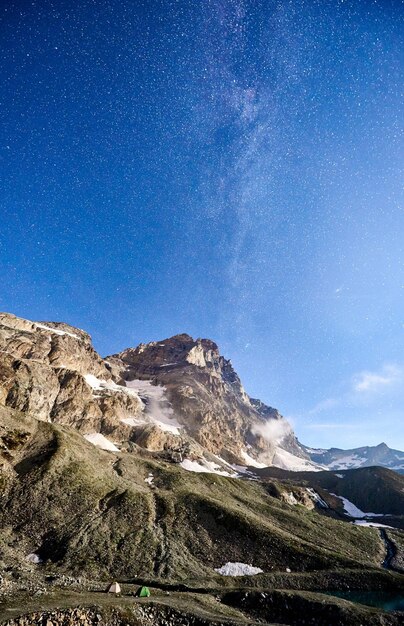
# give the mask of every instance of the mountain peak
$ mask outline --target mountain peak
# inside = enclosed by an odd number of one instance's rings
[[[129,348],[117,354],[111,356],[121,359],[130,366],[143,369],[141,373],[150,373],[156,369],[178,366],[191,365],[203,368],[207,368],[212,371],[216,369],[220,359],[219,349],[216,343],[209,339],[196,339],[185,333],[181,333],[160,341],[154,341],[146,344],[142,343],[135,348]]]
[[[186,333],[181,333],[174,335],[162,341],[171,342],[179,342],[177,343],[183,342],[187,343],[191,342],[195,343],[195,339],[193,337]]]
[[[218,346],[214,341],[208,338],[198,338],[194,339],[193,337],[186,333],[181,333],[166,339],[159,342],[152,342],[152,344],[145,344],[148,345],[154,345],[156,344],[161,346],[172,345],[177,345],[186,348],[190,346],[195,346],[200,345],[205,350],[210,350],[219,351]]]

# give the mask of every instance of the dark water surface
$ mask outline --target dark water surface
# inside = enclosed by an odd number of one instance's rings
[[[353,590],[351,591],[342,591],[328,592],[328,595],[332,595],[349,601],[366,605],[382,609],[386,611],[404,611],[404,594],[393,593],[384,591],[363,591]]]

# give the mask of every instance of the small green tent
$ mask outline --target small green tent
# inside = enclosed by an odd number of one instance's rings
[[[150,592],[149,588],[145,586],[142,586],[137,590],[136,595],[138,597],[148,597],[151,595]]]

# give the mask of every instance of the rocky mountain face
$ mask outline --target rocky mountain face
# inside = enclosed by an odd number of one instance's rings
[[[388,468],[400,473],[404,474],[404,452],[389,448],[384,442],[376,446],[369,446],[346,450],[336,448],[332,448],[327,450],[321,449],[312,449],[302,445],[312,461],[321,465],[331,470],[343,470],[374,466],[380,466]]]
[[[7,314],[0,314],[0,404],[19,410],[36,419],[73,426],[85,435],[94,432],[107,434],[125,430],[121,419],[129,413],[135,415],[140,414],[142,406],[138,396],[129,392],[125,387],[115,383],[106,363],[93,348],[90,336],[83,331],[61,323],[40,323],[32,322]],[[103,380],[95,394],[94,381]]]
[[[221,356],[215,343],[207,339],[193,339],[187,335],[178,335],[160,342],[140,345],[104,359],[97,354],[87,333],[62,323],[28,321],[9,314],[0,314],[0,403],[40,420],[72,426],[97,445],[111,449],[132,444],[154,451],[185,448],[191,452],[191,460],[214,463],[228,471],[226,464],[262,466],[274,463],[287,468],[297,462],[299,469],[315,468],[307,454],[298,443],[287,421],[274,409],[248,396],[230,361]]]
[[[297,497],[296,486],[299,485],[315,491],[321,499],[324,511],[339,518],[343,516],[358,525],[374,525],[381,528],[394,528],[404,529],[404,476],[396,472],[383,467],[374,466],[348,470],[309,472],[292,472],[274,467],[253,470],[262,480],[273,479],[293,486],[293,495]]]
[[[215,343],[207,339],[194,339],[188,335],[182,334],[162,341],[141,345],[134,349],[130,348],[106,359],[128,384],[135,379],[151,380],[153,384],[164,387],[175,417],[185,432],[209,452],[219,456],[231,463],[271,465],[279,445],[288,445],[291,452],[308,461],[308,456],[297,443],[289,425],[277,410],[249,397],[230,361],[221,356]]]

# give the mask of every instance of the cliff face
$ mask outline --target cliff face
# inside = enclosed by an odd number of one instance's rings
[[[277,410],[249,397],[231,363],[220,354],[217,344],[208,339],[195,339],[183,333],[162,341],[139,345],[104,359],[96,352],[87,333],[63,323],[47,322],[32,322],[4,313],[0,317],[0,404],[22,412],[39,420],[67,425],[75,428],[97,445],[108,448],[135,445],[154,451],[182,448],[185,443],[191,451],[191,459],[201,458],[206,454],[217,455],[227,462],[239,465],[270,465],[285,450],[306,462],[307,455],[299,445],[289,425]],[[280,458],[281,467],[286,462]]]
[[[217,345],[209,339],[194,339],[188,335],[181,334],[162,341],[138,346],[108,357],[108,360],[126,381],[142,378],[152,380],[154,384],[164,386],[176,418],[186,433],[194,439],[206,450],[220,456],[230,462],[245,464],[270,464],[281,440],[287,437],[293,444],[295,439],[290,427],[278,411],[248,396],[230,361],[221,356]],[[266,429],[267,422],[277,422],[277,437],[271,437],[270,428]],[[304,458],[308,458],[296,442],[294,453]]]
[[[109,433],[122,426],[120,418],[130,413],[139,414],[142,409],[141,402],[136,394],[129,395],[124,387],[120,390],[114,382],[108,366],[92,347],[90,336],[83,331],[64,324],[54,323],[35,323],[7,314],[0,314],[0,404],[16,409],[39,420],[64,424],[72,426],[84,433]],[[105,386],[98,389],[96,394],[94,381],[105,381]],[[116,386],[115,392],[110,391]]]

